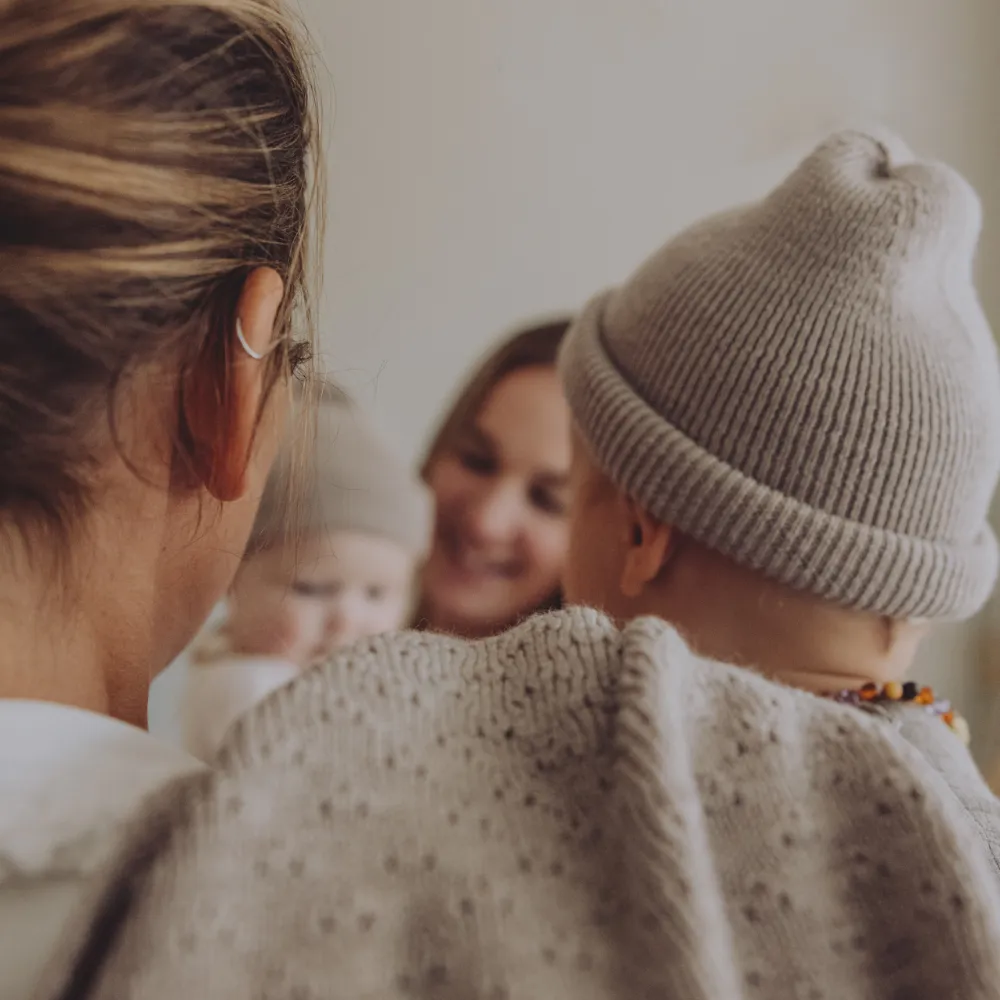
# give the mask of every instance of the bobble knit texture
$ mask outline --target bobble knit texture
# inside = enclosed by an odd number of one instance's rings
[[[593,612],[565,611],[538,618],[481,644],[415,634],[374,640],[298,679],[246,719],[223,750],[218,771],[175,788],[146,813],[79,928],[83,946],[65,945],[67,962],[40,996],[100,1000],[309,1000],[424,997],[439,1000],[643,998],[666,1000],[938,1000],[1000,997],[1000,895],[989,851],[996,851],[997,803],[973,776],[959,798],[892,722],[770,683],[750,673],[697,660],[663,622],[641,619],[621,631]],[[946,727],[911,708],[907,717],[960,769],[974,766]],[[972,812],[991,836],[976,837]]]
[[[980,227],[980,203],[970,186],[947,166],[917,162],[899,141],[846,132],[827,141],[763,202],[703,221],[668,243],[622,287],[593,299],[567,338],[560,365],[574,416],[600,467],[653,514],[725,556],[778,582],[849,607],[897,618],[964,618],[981,608],[997,575],[996,542],[985,518],[1000,466],[1000,387],[995,346],[972,283],[971,269]]]

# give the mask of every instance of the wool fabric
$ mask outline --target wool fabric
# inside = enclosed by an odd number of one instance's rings
[[[417,633],[372,639],[298,679],[237,725],[211,773],[183,781],[142,814],[39,996],[81,1000],[277,1000],[355,1000],[556,998],[560,1000],[869,1000],[873,998],[996,1000],[1000,995],[999,805],[986,789],[964,747],[943,722],[911,704],[881,718],[694,656],[673,629],[656,619],[638,619],[620,630],[596,613],[574,609],[534,618],[499,637],[477,643]]]

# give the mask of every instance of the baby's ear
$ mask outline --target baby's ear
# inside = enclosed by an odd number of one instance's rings
[[[915,618],[903,620],[882,616],[881,621],[885,652],[890,653],[902,645],[915,646],[924,640],[931,629],[931,624],[928,620]]]
[[[623,595],[630,598],[639,597],[648,585],[658,578],[671,554],[675,533],[673,528],[657,520],[631,498],[622,497],[625,514],[625,522],[628,534],[620,584]]]

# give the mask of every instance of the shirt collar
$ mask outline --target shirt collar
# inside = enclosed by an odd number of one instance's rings
[[[177,777],[201,768],[197,761],[132,726],[92,712],[49,703],[0,699],[0,884],[9,879],[87,873],[99,866],[114,843],[115,831],[143,797]]]

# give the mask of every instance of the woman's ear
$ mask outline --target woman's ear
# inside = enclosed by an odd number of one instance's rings
[[[195,479],[217,500],[230,501],[240,498],[248,490],[248,472],[263,399],[268,386],[269,363],[267,357],[274,343],[276,320],[284,292],[283,282],[277,272],[269,268],[258,268],[247,276],[225,336],[220,338],[215,349],[211,347],[185,375],[181,393],[184,444],[189,452],[188,461]],[[237,330],[237,320],[242,334],[243,344]]]
[[[625,507],[625,524],[628,535],[625,546],[625,556],[622,566],[620,588],[623,596],[636,599],[659,575],[670,555],[674,533],[673,528],[658,521],[632,499],[624,496],[622,500]]]

